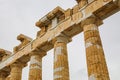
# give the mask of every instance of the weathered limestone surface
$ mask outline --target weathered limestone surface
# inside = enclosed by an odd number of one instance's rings
[[[26,36],[22,34],[21,34],[17,36],[17,40],[18,40],[22,43],[18,45],[19,46],[14,47],[14,53],[17,53],[20,49],[24,48],[27,44],[31,42],[33,40],[31,38]]]
[[[62,36],[57,37],[55,42],[54,45],[54,77],[53,75],[54,79],[55,80],[69,80],[69,72],[68,59],[67,48],[67,44],[69,41],[67,38],[67,37],[60,35]]]
[[[11,54],[11,52],[3,49],[0,49],[0,62],[1,62],[7,59]],[[5,80],[6,76],[8,76],[10,73],[10,67],[8,66],[7,65],[4,69],[0,70],[0,76],[1,76],[0,80]]]
[[[93,16],[94,17],[90,17],[84,21],[83,22],[82,27],[83,25],[84,36],[85,42],[86,54],[87,62],[88,72],[89,80],[110,80],[107,67],[106,63],[103,49],[102,44],[100,37],[98,28],[97,23],[98,23],[100,22],[97,17]]]
[[[37,52],[33,52],[29,55],[31,55],[30,62],[30,67],[29,70],[30,68],[29,73],[29,80],[42,80],[42,57],[46,55],[46,52],[42,51],[35,51]]]
[[[116,7],[117,9],[117,7],[113,2],[112,0],[109,0],[105,2],[101,0],[96,0],[94,1],[90,4],[88,4],[84,7],[80,9],[79,10],[78,12],[74,14],[70,14],[70,12],[67,12],[67,15],[70,15],[69,18],[65,19],[61,22],[59,22],[55,28],[47,31],[45,35],[40,38],[36,38],[38,39],[34,40],[33,45],[33,50],[37,47],[42,47],[47,45],[48,47],[47,43],[48,43],[53,39],[58,36],[59,36],[60,33],[63,33],[67,35],[68,36],[72,37],[81,32],[82,32],[82,30],[81,26],[78,26],[81,22],[82,21],[88,17],[95,13],[96,14],[95,15],[99,16],[99,18],[103,19],[103,14],[105,18],[106,16],[106,14],[110,14],[106,12],[110,12],[108,10],[112,9],[111,8],[109,9],[108,5],[112,6],[114,9],[114,11]],[[105,10],[106,11],[101,11],[104,13],[97,15],[96,13],[99,13],[97,12],[101,9]],[[37,26],[41,26],[41,21],[39,22],[37,22]],[[48,18],[47,20],[44,21],[47,22]],[[50,50],[52,48],[51,46]],[[104,8],[106,9],[103,9]]]
[[[11,80],[21,80],[22,76],[22,72],[23,66],[24,68],[26,64],[24,63],[22,63],[18,61],[16,62],[11,65],[10,64],[11,69],[10,76],[11,74],[10,79]]]
[[[0,71],[0,80],[5,80],[6,74],[6,72],[2,71]]]
[[[0,49],[0,61],[3,61],[9,57],[12,53],[9,51],[2,49]]]
[[[70,43],[69,39],[82,32],[83,30],[85,37],[86,50],[87,56],[87,60],[88,70],[89,80],[97,79],[98,80],[109,80],[109,76],[107,68],[104,54],[99,34],[98,27],[102,24],[102,20],[103,20],[120,10],[120,0],[76,0],[78,4],[77,4],[71,9],[63,10],[62,8],[58,7],[57,7],[42,18],[36,23],[36,26],[40,28],[41,30],[37,32],[37,36],[35,40],[32,41],[32,39],[22,34],[21,34],[16,38],[22,43],[14,48],[14,54],[5,54],[10,52],[3,50],[0,49],[0,73],[0,79],[3,80],[6,78],[8,80],[20,80],[21,78],[22,68],[25,66],[20,64],[22,63],[26,63],[25,64],[29,61],[30,61],[30,65],[29,80],[42,80],[42,57],[45,56],[46,52],[53,48],[54,48],[54,80],[69,80],[69,72],[67,52],[67,43]],[[3,72],[9,73],[5,75],[7,76],[1,76],[2,75],[3,75]],[[93,15],[96,16],[93,18]],[[9,75],[11,76],[9,78],[8,74]],[[10,73],[10,69],[11,67],[11,71]],[[96,17],[97,17],[97,21],[96,18]]]
[[[14,53],[18,53],[16,55],[11,53],[12,52],[10,52],[6,50],[1,49],[0,52],[2,55],[0,56],[3,56],[1,59],[3,63],[3,64],[0,65],[0,67],[4,67],[2,66],[6,65],[4,68],[5,72],[6,70],[8,74],[11,73],[10,70],[10,66],[16,63],[16,62],[19,56],[19,61],[25,63],[27,63],[29,60],[29,56],[27,55],[26,57],[26,53],[25,55],[26,51],[30,51],[31,49],[31,45],[26,47],[25,47],[32,39],[22,34],[21,34],[16,38],[21,41],[21,44],[20,45],[15,47],[14,50],[15,48]],[[19,51],[19,50],[21,50],[20,54]],[[21,49],[24,48],[24,50]],[[9,80],[9,78],[6,79]],[[3,55],[4,53],[4,57]],[[16,48],[18,49],[15,49]],[[12,72],[12,69],[11,70]]]
[[[12,76],[8,75],[5,80],[10,80],[10,77]]]
[[[65,11],[65,15],[66,13],[71,16],[66,17],[63,21],[57,24],[56,28],[49,30],[44,34],[45,35],[41,37],[36,39],[17,52],[17,54],[12,55],[7,59],[3,62],[0,63],[0,69],[3,69],[4,67],[9,65],[13,63],[18,59],[25,55],[29,54],[30,52],[35,50],[37,47],[40,48],[46,49],[47,46],[49,46],[47,50],[45,51],[47,51],[53,48],[53,45],[50,44],[50,41],[54,38],[60,35],[58,34],[60,33],[64,33],[68,36],[71,36],[72,37],[76,35],[81,32],[82,32],[82,28],[78,25],[80,24],[82,20],[84,20],[92,14],[94,14],[99,17],[99,18],[104,19],[108,17],[116,12],[120,11],[119,10],[120,2],[120,0],[104,0],[106,1],[102,0],[94,0],[92,3],[88,4],[84,7],[78,10],[80,11],[76,12],[78,13],[72,14],[70,9],[69,8],[70,12],[70,13]],[[52,19],[53,19],[54,15],[53,12],[51,12],[46,16],[48,17]],[[60,9],[58,9],[58,12],[61,14],[63,14],[64,11]],[[43,22],[46,21],[46,22],[49,20],[44,18]],[[38,21],[37,26],[42,23],[40,23]],[[31,48],[31,43],[33,46],[33,48]],[[64,24],[64,28],[63,26]]]

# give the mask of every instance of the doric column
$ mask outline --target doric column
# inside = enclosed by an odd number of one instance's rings
[[[4,71],[0,71],[0,80],[5,80],[6,74]]]
[[[21,80],[22,74],[22,69],[25,65],[25,63],[23,63],[16,61],[18,62],[13,63],[10,67],[11,67],[11,69],[10,76],[11,74],[10,80]]]
[[[42,57],[46,55],[46,52],[42,51],[35,51],[37,52],[33,52],[31,53],[30,64],[29,76],[29,80],[42,80]]]
[[[68,38],[64,36],[59,36],[61,37],[57,37],[56,40],[54,44],[54,77],[53,75],[54,79],[55,80],[69,80],[69,71],[68,62],[67,47]]]
[[[94,16],[93,16],[91,17],[90,17],[84,21],[82,23],[83,30],[84,32],[84,36],[85,42],[86,52],[87,64],[88,72],[89,80],[110,80],[108,71],[105,58],[103,49],[99,33],[98,26],[96,25],[99,25],[102,21],[98,19]]]

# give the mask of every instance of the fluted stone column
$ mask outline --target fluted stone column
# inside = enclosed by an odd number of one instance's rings
[[[53,75],[54,79],[55,80],[69,80],[69,73],[68,60],[67,49],[67,45],[68,39],[66,37],[62,36],[58,37],[57,38],[57,39],[54,44],[54,77]]]
[[[90,17],[83,22],[82,21],[82,25],[84,32],[84,36],[85,42],[86,52],[87,64],[88,72],[89,80],[110,80],[108,71],[107,67],[104,53],[100,37],[98,28],[97,24],[100,24],[98,23],[102,21],[98,20],[95,16],[92,17]]]
[[[22,70],[25,65],[25,63],[17,62],[13,63],[10,67],[11,67],[11,69],[10,76],[11,74],[10,80],[21,80],[22,76]]]
[[[29,80],[42,80],[42,57],[46,55],[46,52],[42,51],[43,52],[39,51],[41,52],[36,51],[38,52],[32,52],[30,60],[30,65],[29,76]]]
[[[0,71],[0,80],[5,80],[6,74],[4,71]]]

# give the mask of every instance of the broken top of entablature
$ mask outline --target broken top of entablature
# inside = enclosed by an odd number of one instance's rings
[[[13,54],[11,52],[3,49],[0,49],[0,61],[6,59],[9,55]]]
[[[85,7],[84,6],[88,3],[93,1],[95,0],[76,0],[77,4],[78,2],[79,8]]]
[[[78,3],[82,0],[76,0],[77,4]]]
[[[78,3],[82,2],[87,1],[87,2],[91,0],[76,0],[77,4]]]
[[[52,20],[55,18],[58,18],[63,15],[65,11],[60,7],[59,6],[57,7],[53,10],[43,17],[37,22],[36,21],[36,26],[40,28],[41,29],[43,27],[48,26],[51,22],[52,24]]]
[[[60,7],[59,6],[57,7],[50,12],[39,20],[40,21],[36,22],[36,26],[40,28],[41,30],[37,32],[37,37],[40,37],[44,35],[47,31],[48,30],[55,28],[59,22],[65,19],[65,14],[64,16],[65,11]]]
[[[18,46],[14,47],[14,53],[18,52],[21,48],[25,47],[26,45],[32,41],[32,38],[29,37],[22,34],[21,34],[17,36],[17,40],[19,40],[21,42]]]

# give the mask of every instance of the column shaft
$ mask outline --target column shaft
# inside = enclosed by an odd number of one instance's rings
[[[69,71],[68,62],[67,49],[67,45],[66,40],[68,40],[64,38],[66,37],[58,37],[54,45],[54,80],[69,80]]]
[[[87,21],[86,19],[86,24],[85,22],[83,27],[84,33],[84,37],[85,41],[86,53],[87,64],[88,72],[89,80],[110,80],[109,77],[108,71],[105,58],[103,49],[100,37],[98,28],[96,24],[96,20],[97,21],[95,17],[90,17]]]
[[[39,54],[38,52],[36,53],[34,53],[31,55],[30,64],[29,79],[30,80],[42,80],[42,57],[44,57],[40,54],[47,54],[44,52]]]
[[[11,69],[10,76],[11,74],[10,80],[21,80],[22,74],[22,69],[24,65],[23,64],[19,62],[16,62],[11,65]]]

